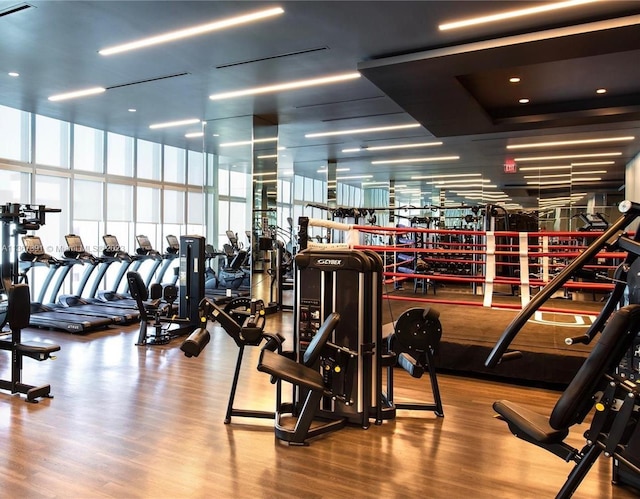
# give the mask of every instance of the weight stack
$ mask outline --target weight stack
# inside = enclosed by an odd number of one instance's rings
[[[295,256],[296,275],[295,280],[294,332],[297,352],[301,355],[329,313],[338,312],[341,318],[330,342],[357,354],[351,361],[349,371],[340,373],[339,379],[332,379],[348,389],[349,399],[344,401],[326,397],[321,406],[321,415],[328,417],[346,417],[349,422],[359,424],[365,428],[369,426],[369,418],[375,416],[381,388],[378,375],[382,337],[381,320],[383,263],[379,255],[372,251],[336,250],[321,250],[305,249]]]
[[[179,256],[180,260],[179,273],[179,316],[184,319],[188,319],[193,324],[199,324],[199,304],[205,295],[204,289],[205,275],[205,238],[201,236],[187,236],[180,236],[180,252]]]

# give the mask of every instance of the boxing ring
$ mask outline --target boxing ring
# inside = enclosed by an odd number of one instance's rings
[[[383,295],[383,322],[388,330],[392,330],[392,323],[407,308],[431,306],[439,311],[443,328],[439,369],[465,374],[508,378],[513,381],[563,385],[569,381],[591,348],[569,340],[582,334],[602,307],[601,299],[613,288],[613,274],[626,253],[602,251],[596,253],[583,274],[563,284],[552,298],[529,320],[513,346],[522,352],[522,358],[516,362],[508,362],[491,369],[484,367],[484,360],[504,329],[522,308],[559,272],[585,251],[603,232],[534,232],[450,230],[402,227],[380,227],[348,224],[327,220],[309,219],[304,234],[313,227],[326,231],[325,239],[333,242],[328,245],[308,242],[309,247],[319,248],[336,247],[377,251],[385,263]]]

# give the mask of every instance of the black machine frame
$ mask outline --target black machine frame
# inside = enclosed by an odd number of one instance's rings
[[[28,357],[38,361],[42,361],[55,358],[52,354],[60,350],[60,345],[49,343],[22,342],[22,329],[29,325],[30,305],[30,295],[28,286],[17,282],[19,275],[17,247],[18,249],[18,236],[30,230],[37,230],[46,222],[46,213],[60,212],[62,210],[49,208],[43,205],[8,203],[0,207],[0,232],[2,239],[2,244],[8,247],[13,245],[13,251],[3,251],[0,260],[1,287],[0,312],[0,328],[8,321],[10,328],[7,339],[0,340],[0,349],[11,352],[11,380],[0,380],[0,388],[15,393],[25,394],[27,402],[36,403],[38,398],[52,398],[50,385],[33,386],[22,382],[22,372],[23,358]],[[10,260],[13,252],[13,261]]]
[[[622,216],[614,223],[538,293],[507,327],[485,361],[486,367],[494,367],[501,362],[521,357],[519,351],[507,351],[512,341],[536,310],[604,248],[625,251],[626,256],[613,275],[614,286],[600,314],[583,335],[566,339],[567,343],[589,343],[601,332],[599,340],[559,400],[549,418],[507,401],[496,401],[493,407],[506,422],[513,434],[562,458],[576,463],[556,497],[562,499],[571,497],[601,453],[613,458],[614,479],[621,483],[628,482],[637,487],[640,483],[640,422],[639,411],[640,383],[619,370],[640,332],[640,291],[640,230],[631,238],[623,232],[640,216],[640,204],[624,200],[619,206]],[[571,426],[582,422],[595,405],[596,410],[589,429],[585,434],[587,443],[580,451],[563,442]]]

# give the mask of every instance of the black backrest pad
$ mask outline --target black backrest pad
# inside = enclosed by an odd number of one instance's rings
[[[308,367],[313,366],[319,357],[323,347],[336,327],[340,319],[340,315],[338,313],[332,312],[325,320],[313,337],[306,350],[303,357],[303,364]]]
[[[12,330],[15,329],[22,329],[28,327],[30,318],[30,294],[28,284],[14,284],[9,291],[8,297],[7,320]]]
[[[128,271],[127,274],[127,280],[129,285],[129,289],[132,297],[136,299],[140,298],[142,301],[146,301],[148,298],[148,291],[142,278],[138,272],[134,271]]]
[[[593,406],[593,395],[600,385],[605,383],[604,374],[613,371],[631,345],[640,328],[640,305],[628,305],[613,314],[607,323],[598,341],[589,355],[556,404],[551,414],[549,422],[551,427],[557,430],[565,429],[574,424],[581,423]]]

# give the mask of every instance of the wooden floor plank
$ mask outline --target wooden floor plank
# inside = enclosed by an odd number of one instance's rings
[[[135,347],[136,327],[75,336],[60,332],[27,330],[24,338],[51,341],[62,345],[57,360],[39,363],[26,358],[23,378],[31,384],[51,383],[55,398],[28,405],[23,398],[0,391],[0,487],[2,498],[202,498],[217,497],[318,498],[496,498],[553,497],[566,478],[571,465],[510,435],[504,423],[493,418],[492,401],[506,398],[548,413],[557,398],[558,392],[439,374],[445,415],[442,419],[427,411],[398,411],[396,419],[365,430],[354,426],[315,439],[309,447],[287,447],[274,438],[273,421],[237,418],[228,426],[223,423],[238,348],[224,332],[216,328],[211,342],[199,358],[186,359],[179,350],[180,339],[162,347]],[[248,347],[235,407],[272,411],[275,389],[267,376],[256,371],[258,349]],[[633,491],[610,485],[611,461],[601,457],[575,497],[625,499],[637,496]],[[429,396],[426,379],[416,380],[401,372],[396,375],[396,398],[423,400]],[[267,330],[291,333],[291,314],[269,317]],[[8,355],[0,351],[0,375],[7,377]],[[581,447],[583,427],[572,432],[571,443]]]

